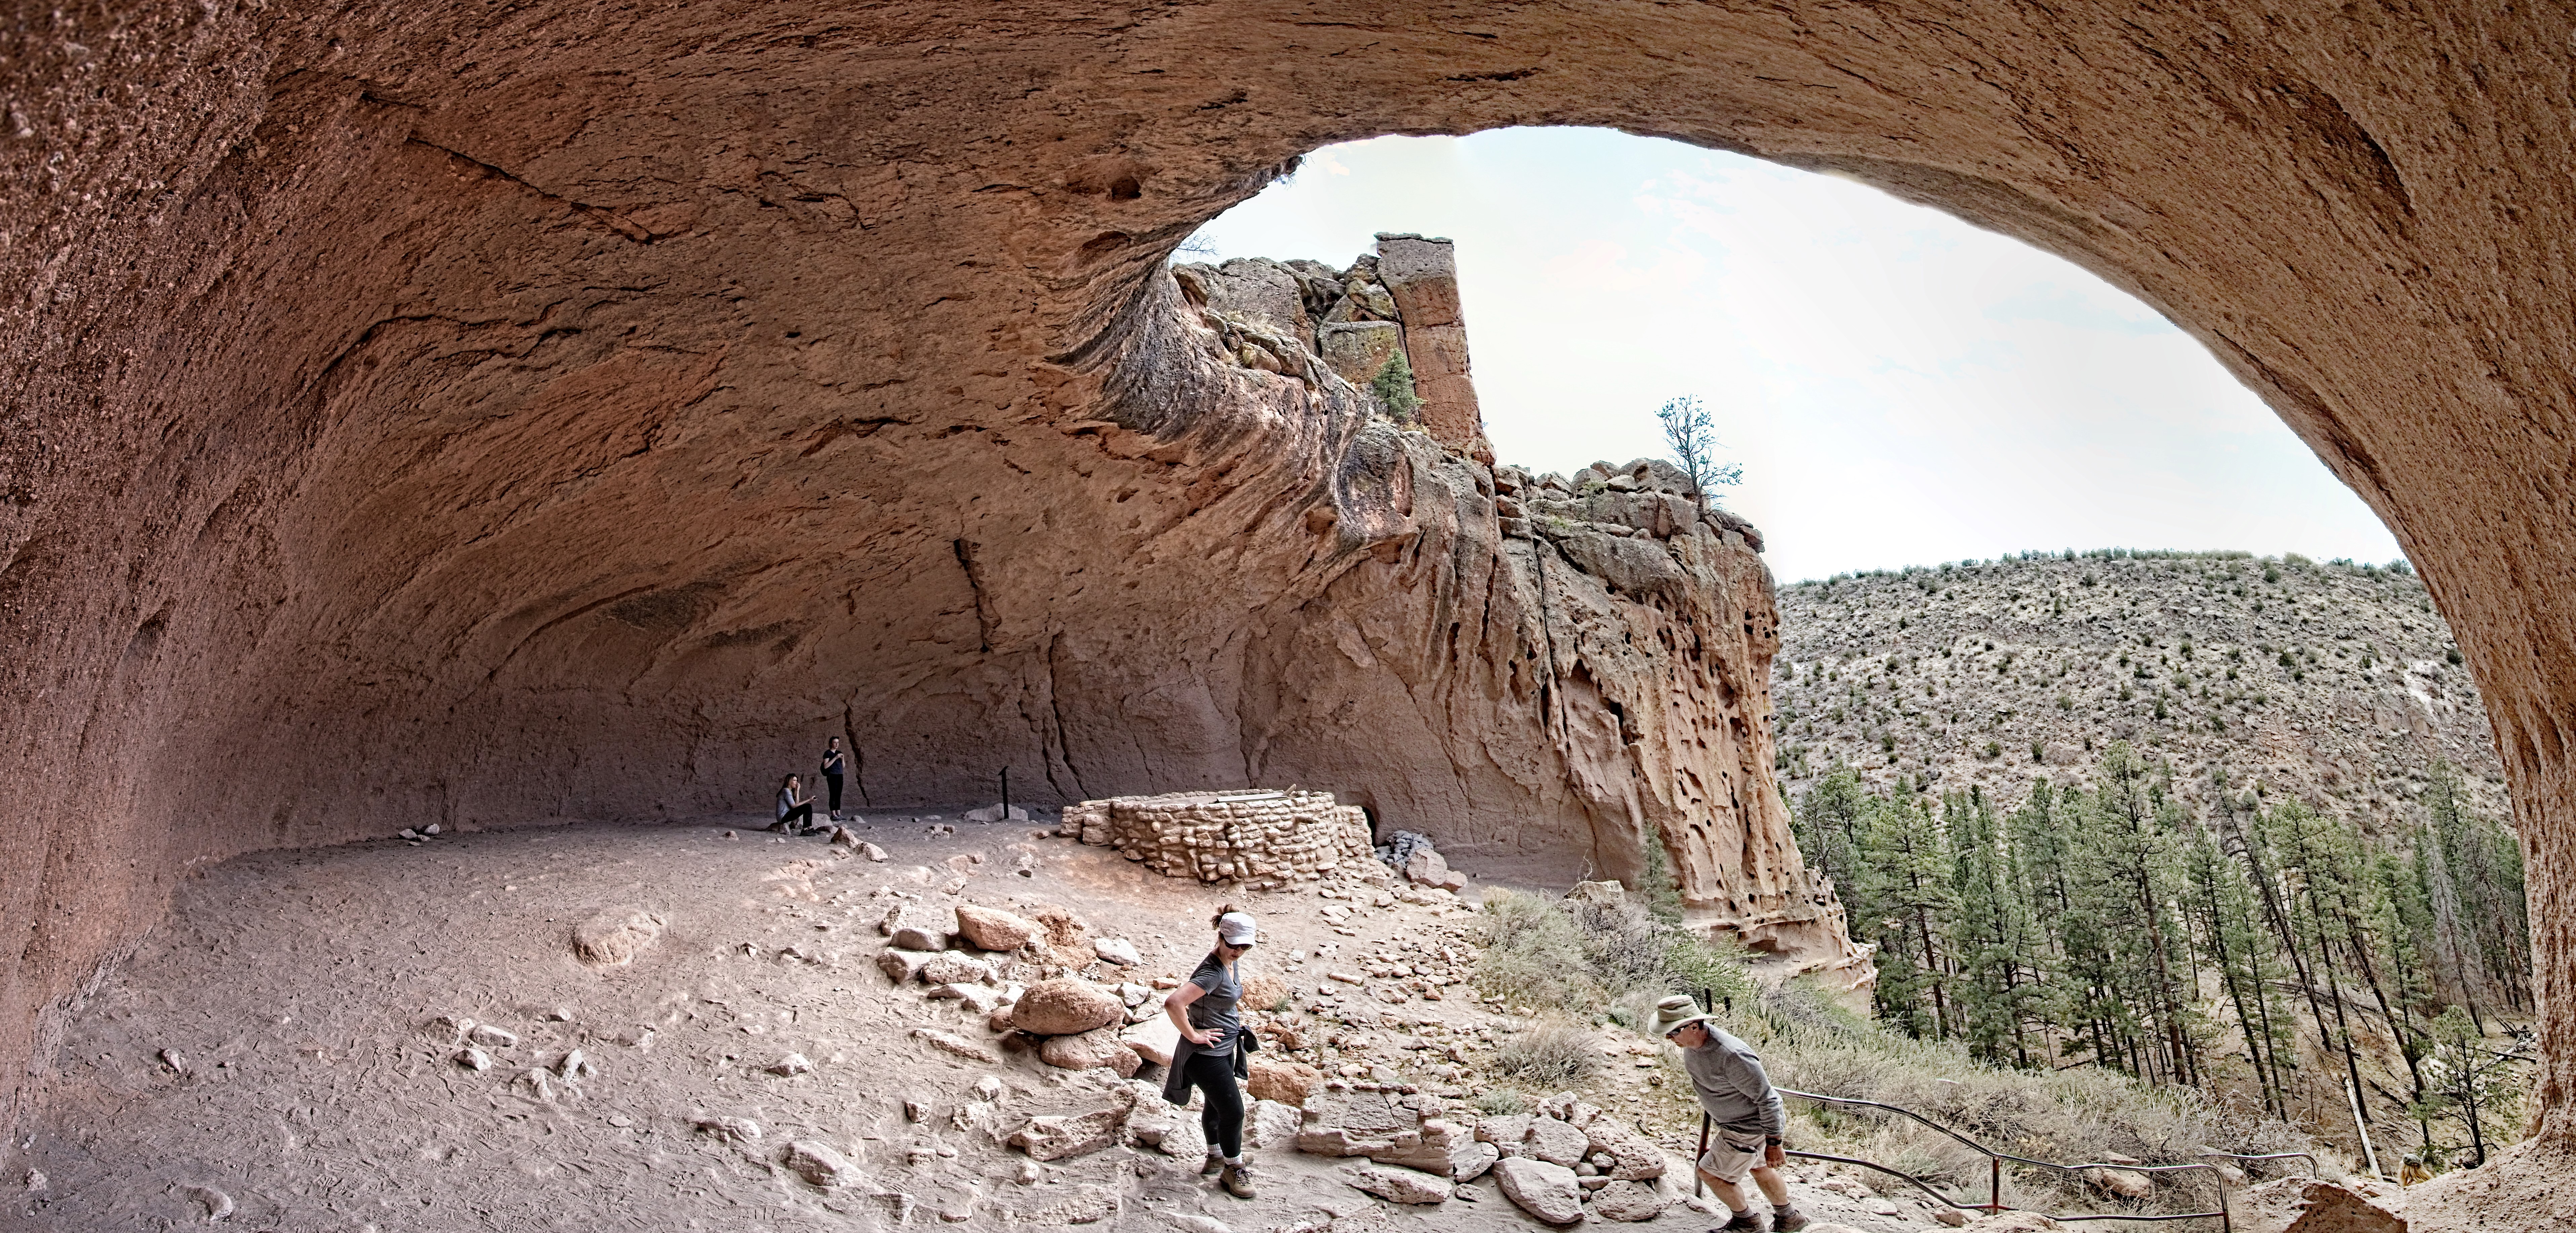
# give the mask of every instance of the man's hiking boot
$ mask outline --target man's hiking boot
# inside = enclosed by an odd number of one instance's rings
[[[1776,1208],[1773,1213],[1772,1230],[1776,1233],[1792,1233],[1805,1228],[1811,1223],[1810,1219],[1794,1207],[1795,1206]]]
[[[1735,1212],[1729,1222],[1710,1233],[1761,1233],[1766,1227],[1762,1217],[1750,1209],[1743,1211]]]
[[[1224,1166],[1223,1157],[1219,1154],[1212,1152],[1208,1155],[1200,1172],[1200,1176],[1214,1176],[1220,1173]]]
[[[1226,1190],[1238,1199],[1252,1199],[1255,1195],[1248,1165],[1226,1164],[1223,1169],[1222,1182]]]

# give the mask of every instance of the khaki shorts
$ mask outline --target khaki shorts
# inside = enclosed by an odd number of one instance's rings
[[[1714,1132],[1712,1145],[1699,1160],[1697,1167],[1701,1172],[1730,1184],[1741,1184],[1752,1169],[1760,1165],[1766,1153],[1767,1138],[1759,1132],[1748,1134],[1722,1129]]]

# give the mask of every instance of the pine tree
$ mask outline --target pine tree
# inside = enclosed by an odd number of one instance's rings
[[[1793,836],[1809,867],[1849,892],[1858,889],[1854,880],[1861,822],[1866,796],[1856,771],[1839,763],[1800,799],[1792,815]]]
[[[1862,905],[1874,927],[1882,964],[1876,1000],[1881,1018],[1911,1035],[1930,1039],[1948,1035],[1947,966],[1943,942],[1945,918],[1952,905],[1945,837],[1928,801],[1918,796],[1903,800],[1873,799],[1862,828]]]
[[[1404,348],[1399,345],[1372,379],[1369,388],[1392,418],[1401,423],[1411,423],[1418,411],[1422,401],[1416,389],[1415,376]]]

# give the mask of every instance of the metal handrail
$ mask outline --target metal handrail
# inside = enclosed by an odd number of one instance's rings
[[[2152,1222],[2217,1217],[2223,1233],[2232,1233],[2232,1218],[2226,1198],[2224,1177],[2214,1165],[2204,1163],[2153,1165],[2102,1162],[2068,1165],[1997,1151],[1909,1109],[1881,1102],[1829,1096],[1777,1087],[1782,1094],[1829,1105],[1872,1108],[1906,1117],[1988,1158],[1990,1167],[1990,1198],[1986,1204],[1962,1203],[1945,1195],[1918,1177],[1875,1162],[1815,1153],[1791,1151],[1786,1155],[1857,1165],[1902,1178],[1948,1206],[1959,1208],[1980,1208],[1992,1214],[2014,1209],[2000,1203],[2001,1165],[2006,1161],[2068,1173],[2099,1169],[2119,1169],[2142,1173],[2208,1171],[2219,1200],[2215,1211],[2158,1214],[2140,1213],[2111,1213],[2080,1215],[2043,1214],[2060,1221],[2120,1220]],[[2313,1172],[2315,1160],[2305,1153],[2283,1153],[2266,1156],[2238,1156],[2228,1153],[2206,1153],[2242,1159],[2270,1159],[2306,1156]]]
[[[2244,1161],[2264,1161],[2296,1158],[2307,1161],[2312,1179],[2322,1176],[2315,1158],[2310,1152],[2291,1152],[2264,1154],[2244,1154],[2210,1151],[2195,1153],[2203,1157],[2216,1157]]]

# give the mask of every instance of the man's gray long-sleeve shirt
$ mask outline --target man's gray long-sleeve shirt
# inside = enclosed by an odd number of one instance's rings
[[[1774,1137],[1785,1135],[1786,1119],[1784,1103],[1766,1075],[1759,1058],[1744,1041],[1706,1024],[1709,1040],[1702,1047],[1682,1049],[1683,1062],[1700,1104],[1717,1127]]]

